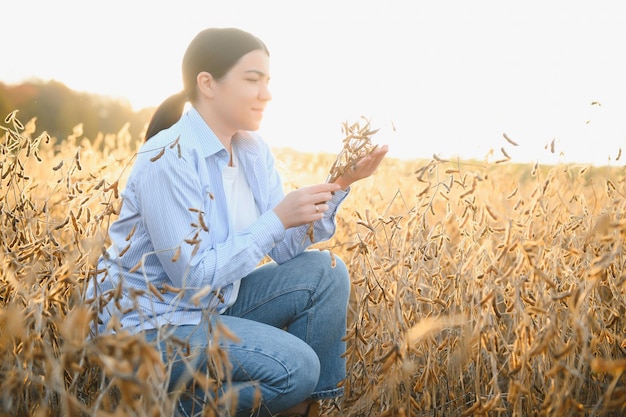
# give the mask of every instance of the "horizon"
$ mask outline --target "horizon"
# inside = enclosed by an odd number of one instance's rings
[[[619,162],[622,157],[622,147],[619,148],[612,159],[610,154],[606,162],[593,162],[567,161],[561,153],[558,158],[551,162],[546,162],[540,163],[540,160],[528,161],[517,161],[513,160],[503,146],[499,151],[492,150],[486,155],[482,157],[463,157],[460,155],[453,155],[447,158],[443,158],[435,154],[428,156],[389,155],[388,158],[404,161],[426,161],[434,159],[440,162],[448,163],[473,164],[496,164],[505,163],[517,165],[528,165],[557,166],[562,164],[569,165],[576,165],[593,166],[598,168],[611,167],[617,167],[611,163],[612,161]],[[62,84],[71,91],[77,94],[85,94],[127,104],[131,106],[133,112],[137,113],[143,111],[151,110],[156,108],[156,106],[151,106],[139,108],[134,108],[128,98],[124,97],[114,97],[101,93],[86,91],[72,89],[60,80],[43,80],[35,77],[30,79],[24,80],[18,83],[5,83],[8,86],[18,86],[23,84],[32,83],[35,85],[43,85],[47,83],[54,82]],[[288,144],[281,144],[272,147],[277,150],[282,151],[288,151],[308,155],[314,155],[319,154],[333,156],[339,151],[327,150],[310,150],[294,148]],[[515,147],[520,145],[511,139],[504,131],[502,135],[504,142]],[[553,155],[555,154],[554,143],[544,145],[544,151]],[[602,105],[599,103],[592,103],[592,105]]]

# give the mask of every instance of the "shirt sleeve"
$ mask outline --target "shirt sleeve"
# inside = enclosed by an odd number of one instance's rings
[[[203,215],[208,219],[216,215],[208,210],[220,210],[205,192],[195,162],[178,158],[174,152],[166,152],[162,158],[147,166],[137,184],[137,199],[141,208],[143,224],[153,245],[155,253],[166,274],[176,287],[188,289],[199,289],[208,286],[215,288],[222,288],[250,273],[273,247],[284,239],[285,231],[278,217],[272,212],[264,213],[252,226],[241,232],[231,234],[222,242],[216,241],[210,234],[225,233],[223,228],[228,228],[228,224],[214,223],[203,224],[199,220],[199,211],[204,211]]]
[[[334,234],[336,230],[336,214],[341,204],[348,194],[348,190],[336,192],[331,200],[327,202],[329,209],[324,213],[324,217],[320,220],[313,223],[313,229],[311,234],[309,223],[307,224],[288,229],[285,234],[285,238],[270,252],[270,256],[278,263],[284,262],[296,256],[304,251],[313,244],[329,240]],[[313,236],[313,241],[310,240]]]

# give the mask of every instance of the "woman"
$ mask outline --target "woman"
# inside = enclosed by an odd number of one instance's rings
[[[194,353],[193,365],[199,372],[208,372],[211,364],[206,354],[214,342],[223,348],[232,367],[224,378],[237,393],[237,416],[263,415],[313,415],[318,401],[343,395],[338,383],[345,377],[344,342],[350,276],[340,259],[334,266],[328,252],[306,250],[311,244],[307,229],[313,221],[313,234],[318,241],[330,239],[335,230],[335,214],[353,182],[371,175],[385,156],[388,147],[380,147],[334,183],[323,183],[301,188],[285,195],[268,145],[257,134],[265,107],[271,99],[268,50],[262,41],[247,32],[232,28],[210,28],[199,33],[189,45],[182,62],[184,91],[165,100],[154,114],[122,196],[123,204],[118,218],[108,232],[112,243],[99,263],[100,277],[88,288],[88,298],[114,292],[119,297],[100,312],[98,332],[110,331],[112,320],[131,332],[143,332],[148,340],[164,342],[171,336],[186,342]],[[188,358],[180,358],[172,364],[171,389],[182,391],[178,409],[184,416],[199,412],[202,407],[202,394],[192,392]],[[215,340],[217,323],[224,325],[237,338]],[[268,254],[272,262],[262,262]]]

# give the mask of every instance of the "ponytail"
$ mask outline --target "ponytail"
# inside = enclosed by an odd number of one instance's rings
[[[182,114],[187,98],[186,92],[182,91],[171,96],[161,103],[161,105],[157,108],[148,125],[145,137],[145,142],[153,136],[160,132],[160,131],[168,128],[178,121]]]

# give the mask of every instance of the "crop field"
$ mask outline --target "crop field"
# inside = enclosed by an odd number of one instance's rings
[[[313,247],[341,257],[351,270],[352,290],[347,333],[345,397],[321,404],[325,416],[620,416],[626,413],[626,169],[616,149],[612,167],[565,164],[550,166],[518,164],[506,157],[499,161],[385,160],[374,176],[356,184],[339,211],[336,237]],[[94,277],[97,259],[107,243],[106,230],[120,209],[120,194],[139,144],[124,128],[118,134],[84,138],[79,124],[66,139],[35,135],[35,119],[22,124],[14,111],[1,123],[0,188],[0,415],[33,416],[172,416],[177,394],[166,389],[170,369],[153,345],[123,331],[111,336],[89,339],[89,325],[99,307],[118,301],[116,291],[89,301],[82,296],[86,282]],[[280,148],[274,151],[287,189],[324,181],[336,155],[302,154]],[[195,389],[203,390],[213,399],[202,408],[205,416],[223,416],[237,394],[229,389],[228,364],[219,348],[212,348],[210,373],[194,376]],[[169,354],[183,356],[189,351],[183,340],[171,340]],[[228,329],[215,327],[215,337],[231,337]],[[156,297],[163,289],[145,288]]]

